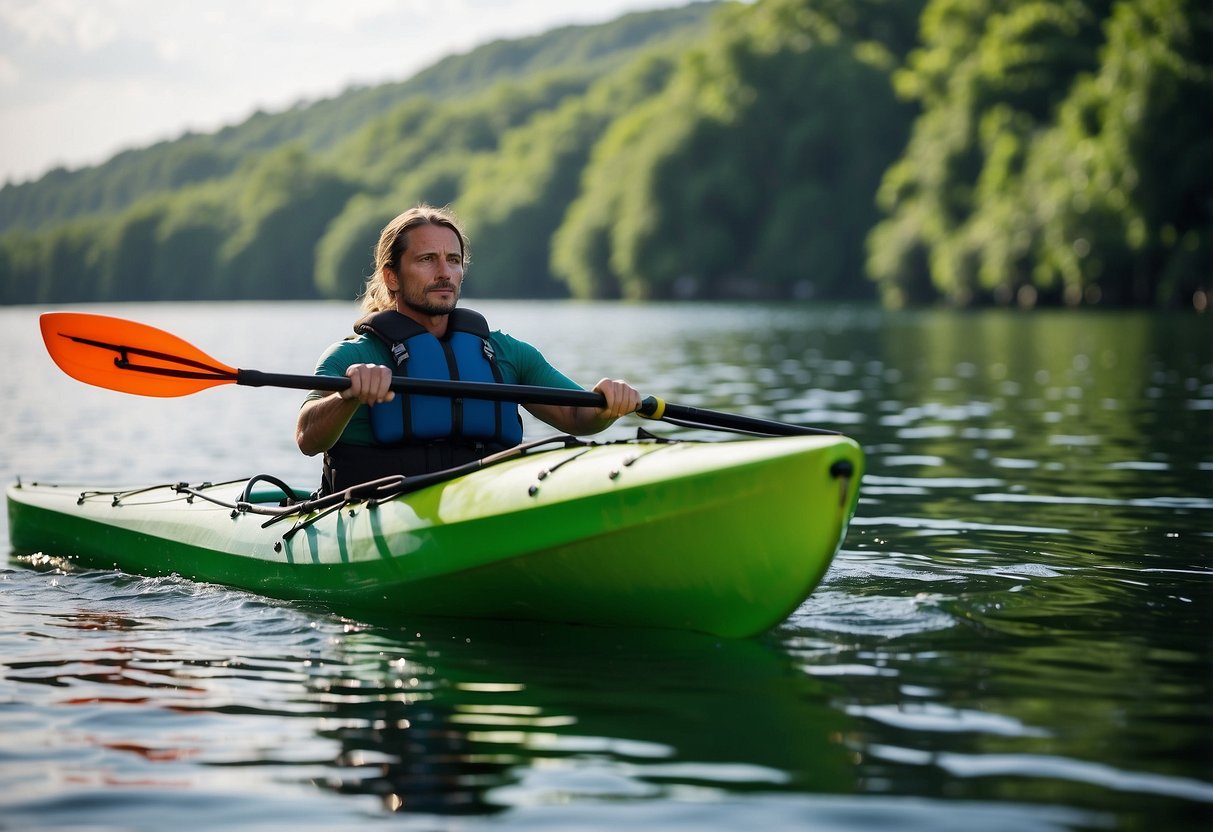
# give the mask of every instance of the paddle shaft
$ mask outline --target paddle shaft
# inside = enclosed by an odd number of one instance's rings
[[[602,407],[607,402],[602,394],[591,391],[511,384],[440,380],[393,376],[391,390],[403,393],[563,406]],[[797,425],[664,402],[650,395],[643,400],[637,414],[647,418],[684,421],[690,424],[777,436],[806,435],[837,435],[836,431]],[[295,389],[337,391],[348,389],[351,383],[348,377],[279,374],[242,369],[236,372],[236,383],[245,386],[267,386]]]
[[[554,405],[601,407],[605,405],[605,397],[600,393],[582,390],[551,388],[524,385],[442,380],[393,376],[390,389],[396,392],[452,398],[468,398],[495,401],[507,401]],[[255,370],[239,369],[237,373],[236,384],[248,386],[264,386],[311,390],[341,391],[350,388],[351,380],[343,376],[311,376],[267,373]]]

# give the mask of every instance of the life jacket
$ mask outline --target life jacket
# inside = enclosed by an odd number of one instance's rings
[[[415,475],[470,462],[521,442],[524,433],[517,403],[399,393],[391,401],[370,406],[371,429],[378,446],[368,447],[338,443],[325,454],[325,491],[337,491],[361,482],[395,474]],[[489,328],[484,316],[469,309],[457,308],[449,315],[446,334],[438,339],[416,321],[394,310],[384,310],[364,317],[353,326],[356,333],[372,335],[387,345],[396,364],[396,374],[417,378],[502,383],[502,379],[489,338]]]

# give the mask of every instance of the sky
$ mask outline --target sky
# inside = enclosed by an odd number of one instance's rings
[[[491,40],[535,35],[563,25],[604,22],[629,12],[686,5],[686,0],[105,0],[0,0],[0,184],[29,181],[57,166],[75,168],[100,163],[120,151],[178,137],[186,131],[207,132],[242,121],[258,109],[277,112],[301,101],[330,97],[351,86],[403,80],[449,54],[462,53]]]

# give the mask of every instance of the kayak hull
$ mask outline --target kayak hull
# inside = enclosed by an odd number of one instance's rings
[[[173,574],[287,600],[307,602],[356,619],[399,624],[419,616],[527,619],[605,625],[691,629],[728,637],[759,634],[785,619],[819,583],[842,541],[856,505],[863,458],[857,444],[843,437],[795,437],[718,443],[621,443],[570,447],[529,454],[383,502],[354,501],[328,513],[267,523],[266,515],[231,508],[244,482],[182,492],[175,485],[125,492],[37,484],[12,486],[7,493],[13,553],[53,555],[81,567],[112,569],[148,576]],[[201,498],[220,490],[227,506]]]

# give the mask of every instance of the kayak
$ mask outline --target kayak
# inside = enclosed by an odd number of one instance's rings
[[[695,630],[725,637],[751,637],[779,624],[812,593],[840,547],[857,504],[864,455],[855,441],[842,436],[793,436],[717,442],[678,441],[653,437],[594,444],[563,436],[542,440],[451,471],[411,478],[390,477],[317,499],[267,474],[220,484],[171,483],[130,489],[17,482],[6,490],[11,542],[15,556],[42,555],[77,568],[112,569],[143,576],[175,575],[312,606],[365,622],[403,625],[420,616],[550,621],[597,625]]]

